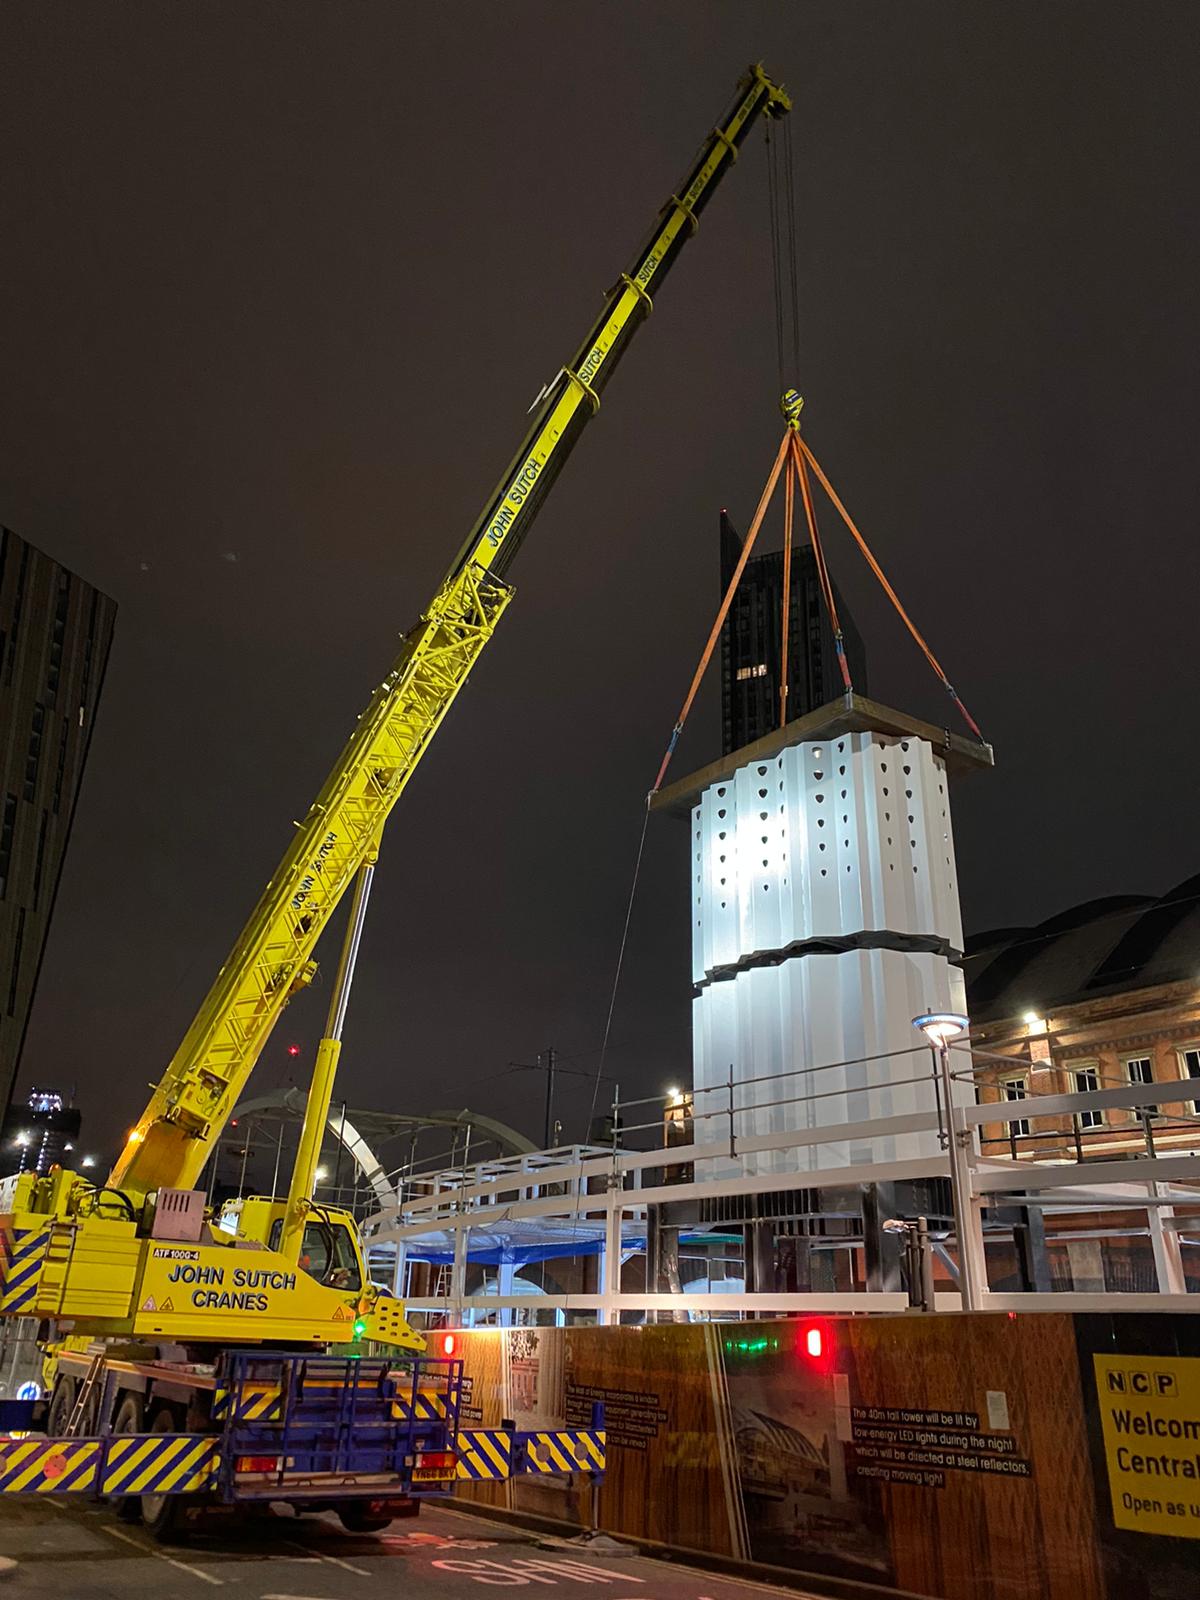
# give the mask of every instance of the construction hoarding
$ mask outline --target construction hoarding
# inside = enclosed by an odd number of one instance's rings
[[[892,1587],[941,1600],[1161,1600],[1191,1591],[1200,1541],[1200,1407],[1200,1317],[999,1313],[596,1328],[481,1330],[463,1335],[466,1378],[481,1426],[495,1427],[507,1416],[521,1429],[584,1428],[596,1400],[605,1403],[607,1476],[600,1493],[600,1523],[611,1532],[791,1571]],[[508,1482],[460,1484],[459,1494],[584,1525],[591,1495],[586,1482],[528,1476]]]

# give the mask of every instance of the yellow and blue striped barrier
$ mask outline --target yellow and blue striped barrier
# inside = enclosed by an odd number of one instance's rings
[[[518,1434],[517,1460],[520,1472],[547,1475],[582,1472],[600,1475],[606,1471],[606,1432],[602,1429],[564,1430],[531,1431]]]
[[[396,1396],[391,1403],[391,1413],[394,1419],[405,1420],[415,1418],[419,1420],[441,1420],[450,1413],[445,1394],[433,1391],[425,1392],[418,1390],[414,1396],[411,1392]]]
[[[0,1314],[19,1314],[32,1308],[51,1224],[49,1220],[31,1229],[0,1230]]]
[[[220,1438],[212,1435],[118,1435],[109,1440],[100,1487],[102,1494],[172,1493],[177,1494],[200,1493],[213,1486],[218,1466]]]
[[[514,1435],[511,1430],[459,1430],[455,1442],[458,1459],[456,1475],[458,1479],[471,1481],[508,1479],[512,1474],[513,1444]]]
[[[101,1456],[101,1440],[48,1440],[24,1439],[0,1445],[0,1493],[61,1493],[94,1489]]]
[[[235,1421],[278,1421],[282,1416],[282,1389],[280,1383],[259,1383],[248,1381],[238,1385]],[[212,1408],[212,1419],[219,1421],[229,1420],[230,1406],[230,1390],[219,1386],[214,1393]]]
[[[98,1439],[24,1439],[0,1443],[0,1493],[48,1493],[91,1492],[101,1494],[200,1493],[214,1486],[221,1436],[186,1434],[120,1434]]]

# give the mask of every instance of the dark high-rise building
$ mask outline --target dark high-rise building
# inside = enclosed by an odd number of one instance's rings
[[[0,1125],[0,1178],[28,1171],[43,1175],[54,1165],[72,1166],[70,1157],[81,1128],[81,1113],[73,1107],[66,1105],[60,1093],[35,1088],[30,1092],[24,1105],[11,1104]]]
[[[0,1113],[10,1103],[109,653],[116,612],[116,603],[11,531],[0,528]]]
[[[782,645],[783,557],[782,550],[749,558],[722,631],[722,754],[729,754],[779,727]],[[808,544],[794,546],[790,578],[788,712],[789,722],[839,697],[845,689],[836,657],[833,629],[821,593],[814,552]],[[865,651],[837,587],[833,587],[852,685],[859,695],[867,692]],[[726,512],[722,511],[720,528],[722,596],[726,590],[742,553],[742,542]]]

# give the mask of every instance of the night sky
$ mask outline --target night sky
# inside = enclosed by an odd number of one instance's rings
[[[1190,4],[904,3],[373,3],[9,0],[1,17],[0,518],[119,601],[116,641],[24,1061],[23,1078],[77,1087],[89,1148],[101,1149],[134,1119],[405,629],[429,597],[522,434],[527,406],[570,354],[751,59],[760,58],[795,94],[806,434],[996,750],[997,770],[957,789],[955,825],[967,928],[1034,921],[1080,898],[1166,888],[1197,870],[1196,616],[1197,10]],[[718,600],[718,508],[745,527],[780,434],[762,129],[713,201],[512,570],[518,598],[389,825],[347,1033],[338,1096],[418,1111],[466,1103],[540,1132],[540,1079],[505,1070],[552,1043],[575,1071],[594,1071],[646,793]],[[653,820],[607,1067],[628,1097],[687,1077],[690,1062],[686,829]],[[828,516],[830,565],[867,640],[874,696],[944,723],[951,708]],[[311,1060],[328,995],[318,986],[285,1015],[253,1083],[267,1090]],[[699,702],[672,769],[679,777],[719,753],[716,682]],[[568,1138],[582,1135],[591,1086],[574,1078],[561,1097]]]

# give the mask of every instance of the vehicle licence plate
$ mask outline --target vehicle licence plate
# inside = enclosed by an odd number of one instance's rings
[[[412,1470],[412,1478],[414,1482],[449,1481],[455,1477],[455,1470],[451,1468],[423,1468],[419,1467]]]

